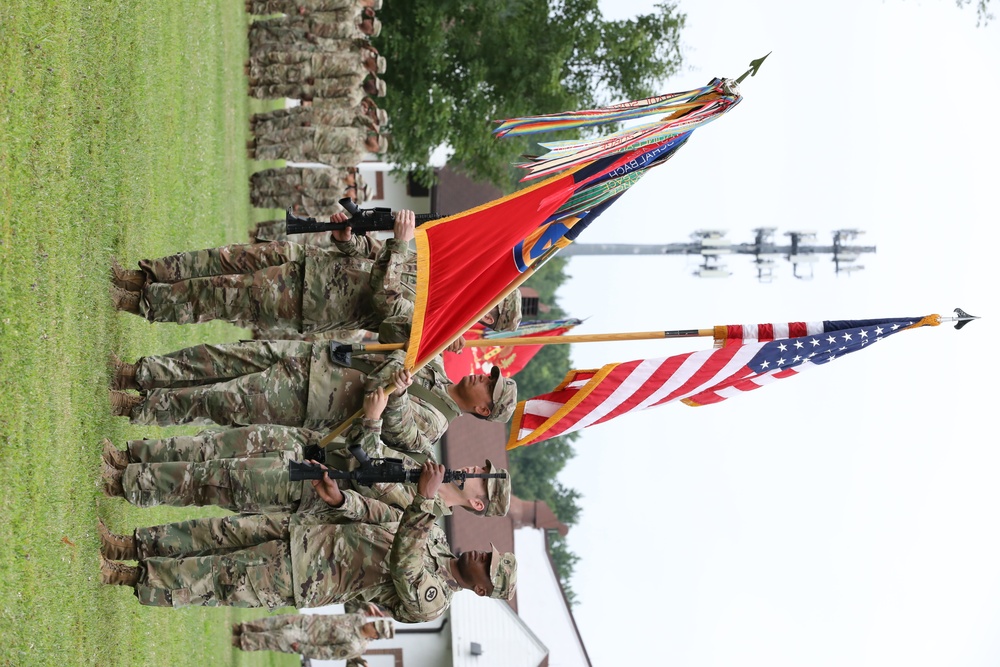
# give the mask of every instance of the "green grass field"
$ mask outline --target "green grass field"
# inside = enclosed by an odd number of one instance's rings
[[[130,264],[143,257],[245,240],[250,215],[244,145],[249,104],[241,65],[246,56],[246,21],[242,2],[151,0],[4,0],[0,10],[0,396],[0,665],[298,665],[297,657],[235,651],[229,644],[229,624],[264,612],[217,609],[172,610],[141,607],[126,588],[99,585],[96,521],[99,515],[116,531],[206,514],[199,510],[133,509],[122,501],[104,498],[97,487],[101,436],[115,440],[158,435],[157,429],[139,429],[108,415],[106,358],[114,350],[127,359],[197,343],[237,339],[243,332],[225,325],[155,325],[113,310],[106,290],[110,255]]]

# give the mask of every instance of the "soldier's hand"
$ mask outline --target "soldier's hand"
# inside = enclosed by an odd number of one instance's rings
[[[407,389],[413,382],[411,372],[407,370],[403,369],[392,374],[391,379],[396,388],[392,391],[392,395],[400,396],[405,393]]]
[[[464,349],[465,345],[465,337],[459,337],[449,345],[446,349],[446,351],[454,353],[460,352]]]
[[[386,617],[386,613],[375,603],[369,603],[367,610],[369,616],[380,617]]]
[[[374,391],[366,393],[363,403],[363,410],[365,418],[371,420],[379,420],[387,404],[389,394],[387,394],[384,388],[379,387]]]
[[[414,237],[415,233],[415,213],[410,210],[399,210],[394,215],[394,238],[400,240],[407,242],[411,241]]]
[[[311,483],[315,490],[318,496],[328,504],[334,507],[340,507],[344,502],[344,496],[338,485],[336,480],[330,478],[328,474],[324,474],[323,480],[311,480]],[[320,466],[324,471],[328,470],[327,466],[320,464],[315,461],[310,460],[309,462]]]
[[[418,493],[425,498],[433,498],[437,493],[443,481],[445,472],[445,466],[431,461],[428,461],[423,464],[420,478],[418,482],[417,489]]]
[[[349,242],[352,237],[352,232],[351,227],[348,227],[343,230],[334,230],[330,232],[334,240],[340,242]],[[343,222],[349,219],[350,216],[343,212],[331,215],[330,222],[334,223]]]

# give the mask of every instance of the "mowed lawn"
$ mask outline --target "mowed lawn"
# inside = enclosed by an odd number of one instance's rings
[[[249,215],[245,150],[248,104],[242,66],[246,53],[246,19],[242,2],[213,0],[3,0],[0,9],[0,518],[0,665],[172,665],[298,665],[298,658],[269,653],[242,653],[230,648],[228,631],[232,621],[266,614],[260,610],[195,609],[177,610],[141,607],[127,588],[99,585],[96,521],[99,515],[116,531],[208,514],[200,509],[133,509],[121,500],[104,498],[95,484],[100,470],[100,438],[108,435],[120,445],[128,438],[157,437],[168,431],[134,427],[108,413],[106,357],[114,350],[128,360],[197,343],[240,339],[244,332],[224,324],[183,327],[150,323],[113,310],[108,295],[108,265],[113,254],[129,265],[141,258],[246,239]]]

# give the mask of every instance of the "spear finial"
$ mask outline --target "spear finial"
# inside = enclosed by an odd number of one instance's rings
[[[740,83],[748,76],[755,76],[758,70],[764,61],[771,53],[770,51],[766,56],[751,61],[748,70],[741,75],[736,81],[736,83]]]
[[[978,316],[972,316],[960,308],[955,308],[954,312],[956,316],[951,318],[941,318],[942,321],[951,321],[956,322],[954,329],[960,329],[973,320],[981,318]]]

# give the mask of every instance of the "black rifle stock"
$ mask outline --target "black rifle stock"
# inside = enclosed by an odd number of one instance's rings
[[[339,200],[340,204],[352,217],[343,222],[320,222],[312,217],[303,218],[293,214],[290,209],[286,210],[286,235],[307,233],[337,231],[350,227],[353,234],[363,234],[370,231],[392,231],[394,224],[392,209],[379,207],[368,209],[360,209],[349,197]],[[438,214],[416,214],[416,226],[440,218]]]
[[[332,479],[350,481],[360,485],[369,486],[381,483],[418,483],[421,473],[421,468],[405,468],[402,460],[395,458],[369,458],[360,445],[353,445],[348,448],[361,465],[353,471],[343,471],[331,468],[325,469],[318,464],[294,461],[289,462],[289,481],[322,480],[326,474]],[[506,478],[506,473],[468,473],[464,471],[447,469],[444,476],[444,483],[454,482],[459,488],[463,488],[466,480],[472,478]]]

